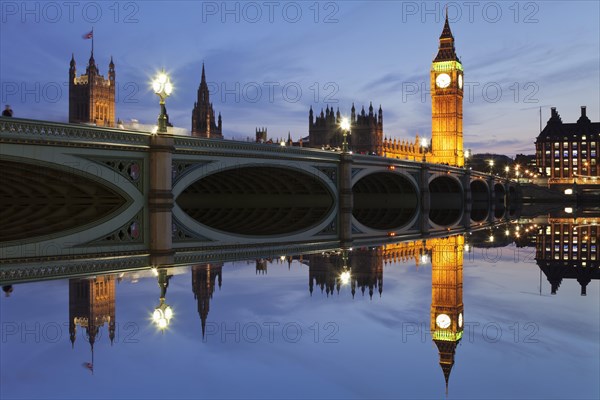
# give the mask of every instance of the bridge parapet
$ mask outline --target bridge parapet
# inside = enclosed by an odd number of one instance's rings
[[[149,141],[152,134],[143,132],[75,124],[60,123],[25,119],[0,117],[0,133],[2,142],[17,143],[38,144],[42,142],[46,145],[69,143],[70,146],[95,147],[125,146],[145,149],[149,147]]]

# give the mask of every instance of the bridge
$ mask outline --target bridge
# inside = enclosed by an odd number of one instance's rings
[[[515,209],[512,205],[519,198],[518,185],[506,179],[452,166],[304,148],[149,133],[92,126],[0,117],[0,166],[1,170],[0,231],[0,262],[95,254],[99,256],[117,256],[125,254],[152,254],[160,265],[162,256],[167,264],[174,254],[201,248],[224,248],[228,246],[259,246],[271,243],[296,243],[335,242],[341,247],[373,238],[432,235],[457,231],[514,217]]]

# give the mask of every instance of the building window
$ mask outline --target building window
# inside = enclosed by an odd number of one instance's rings
[[[554,148],[557,149],[559,148],[559,143],[557,142],[554,143]]]

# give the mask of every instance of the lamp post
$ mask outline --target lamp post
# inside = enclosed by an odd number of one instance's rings
[[[420,144],[422,149],[423,159],[422,157],[422,162],[425,163],[426,161],[426,154],[428,146],[428,142],[427,138],[423,137]]]
[[[510,167],[507,165],[505,168],[506,176],[507,181],[509,179],[509,175]]]
[[[342,130],[343,139],[342,146],[342,152],[344,153],[348,153],[349,151],[348,143],[347,141],[347,137],[350,133],[350,122],[347,117],[343,117],[340,123],[340,127]]]
[[[160,114],[158,118],[158,133],[167,133],[166,114],[165,99],[171,95],[173,87],[167,74],[163,70],[157,74],[152,83],[153,91],[159,96],[161,109]]]
[[[468,169],[468,165],[469,159],[471,156],[471,151],[470,149],[466,149],[464,153],[465,163],[465,169]]]
[[[489,160],[490,171],[490,175],[493,175],[494,160],[492,159],[493,160]]]
[[[518,171],[520,167],[519,163],[518,165],[517,163],[514,168],[515,168],[515,177],[518,182],[519,171]]]
[[[153,321],[160,330],[164,331],[168,326],[173,315],[172,308],[165,302],[166,293],[171,275],[167,275],[167,271],[164,267],[158,270],[158,283],[161,290],[159,305],[155,309],[152,315]]]

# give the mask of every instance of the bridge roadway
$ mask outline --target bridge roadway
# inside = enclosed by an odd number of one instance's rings
[[[380,157],[246,142],[204,139],[89,126],[0,117],[0,263],[34,259],[39,261],[93,254],[99,257],[116,257],[126,254],[151,254],[158,264],[168,264],[175,254],[195,249],[240,246],[260,246],[275,242],[282,244],[335,242],[338,247],[350,246],[353,242],[396,236],[428,235],[458,231],[474,226],[491,224],[514,216],[519,189],[515,182],[461,168]]]

